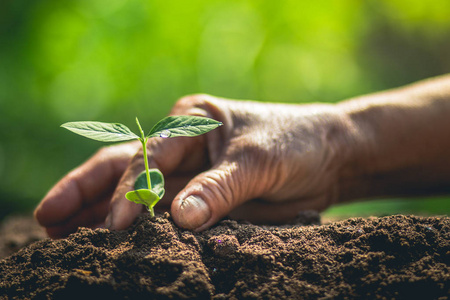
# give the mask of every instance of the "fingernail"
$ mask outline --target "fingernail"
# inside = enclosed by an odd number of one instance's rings
[[[112,219],[111,215],[108,215],[105,220],[105,228],[107,229],[111,229],[112,223]]]
[[[178,216],[178,225],[184,228],[193,230],[199,227],[205,223],[209,220],[211,216],[211,212],[208,206],[203,199],[197,196],[192,195],[182,200]]]

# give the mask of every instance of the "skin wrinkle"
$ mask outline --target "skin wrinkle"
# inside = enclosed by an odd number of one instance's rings
[[[259,196],[263,193],[258,191],[261,189],[258,187],[269,181],[266,179],[262,180],[260,176],[267,176],[267,172],[262,172],[261,167],[267,165],[265,157],[260,154],[264,152],[260,143],[255,142],[256,137],[252,136],[246,138],[249,140],[253,140],[254,142],[247,145],[237,151],[232,150],[227,155],[231,159],[234,166],[233,178],[235,188],[234,187],[231,191],[234,197],[240,196],[239,199],[250,199]],[[244,187],[237,182],[245,178],[249,179],[248,185]],[[236,188],[240,189],[238,192],[233,192]],[[240,162],[238,166],[236,162]],[[259,181],[255,181],[257,177]]]
[[[403,88],[348,100],[339,104],[345,114],[349,116],[359,128],[358,141],[353,148],[353,153],[360,153],[349,159],[347,174],[351,178],[359,178],[359,180],[352,179],[348,180],[347,186],[355,186],[357,191],[348,191],[344,192],[343,198],[356,199],[363,197],[382,197],[388,194],[395,195],[421,194],[421,188],[426,194],[429,187],[424,175],[437,163],[436,158],[440,158],[440,165],[449,164],[443,156],[447,152],[445,139],[446,129],[450,128],[450,119],[446,117],[450,108],[449,93],[449,75],[438,77],[410,85]],[[444,178],[449,172],[437,170],[435,167],[436,178]],[[436,185],[446,185],[442,179],[437,179]],[[415,190],[408,189],[414,181]]]
[[[272,190],[271,197],[279,199],[273,199],[279,201],[294,198],[297,193],[285,193],[279,192],[287,186],[286,183],[290,177],[297,177],[301,174],[310,169],[304,165],[294,166],[285,164],[283,161],[274,161],[270,167],[274,170],[278,170],[278,174],[283,174],[278,176],[272,186],[270,186],[270,190]],[[286,152],[278,154],[274,157],[283,157],[289,161],[293,160],[287,158],[296,156],[300,157],[296,160],[299,160],[309,154],[297,149],[290,149],[289,153],[284,153]],[[290,184],[292,187],[296,187],[301,190],[306,190],[306,187],[310,185],[309,182],[303,180],[302,182],[294,181]],[[300,177],[304,177],[302,174]],[[304,188],[300,187],[304,185]],[[281,171],[281,167],[283,170]]]
[[[176,223],[182,201],[189,195],[203,196],[212,210],[208,221],[195,230],[206,229],[232,210],[245,217],[263,220],[275,215],[278,220],[295,216],[299,209],[323,209],[332,203],[381,196],[416,195],[449,189],[448,180],[450,174],[448,154],[450,119],[446,116],[450,108],[450,75],[412,86],[332,104],[310,104],[304,105],[276,104],[215,98],[208,95],[196,95],[185,97],[176,103],[171,113],[179,115],[187,114],[204,115],[223,122],[223,126],[199,139],[154,139],[149,150],[150,163],[161,167],[176,197],[170,208]],[[123,198],[123,192],[132,181],[127,181],[143,169],[143,161],[137,161],[125,151],[113,148],[123,156],[113,155],[106,151],[78,169],[93,182],[69,184],[70,177],[60,180],[53,195],[46,197],[36,213],[40,223],[46,225],[45,215],[54,220],[64,220],[64,217],[52,216],[52,212],[77,213],[77,205],[81,203],[88,211],[78,214],[87,216],[97,210],[86,205],[103,194],[98,188],[114,185],[117,178],[105,175],[103,170],[108,170],[107,160],[118,160],[113,166],[119,173],[126,169],[112,200],[113,214],[117,221],[114,229],[125,229],[140,212]],[[73,190],[74,197],[64,208],[57,200]],[[71,220],[66,226],[85,225],[82,220]],[[60,227],[60,232],[66,234],[71,232]],[[196,218],[199,223],[203,220],[201,213]],[[209,161],[201,158],[209,155]],[[45,209],[45,213],[39,213],[39,209]],[[193,151],[201,154],[192,156]],[[97,186],[91,183],[98,180]]]
[[[209,190],[210,194],[215,197],[211,199],[223,199],[223,203],[225,203],[228,207],[234,204],[231,200],[237,200],[232,184],[226,180],[226,176],[223,170],[218,170],[215,172],[211,173],[204,179],[205,183],[204,186],[206,187],[205,190]],[[208,187],[213,185],[216,189],[216,193]],[[226,197],[229,196],[231,195],[231,197]]]
[[[282,132],[280,135],[281,141],[277,141],[274,153],[272,155],[273,162],[270,167],[277,171],[278,174],[277,179],[269,189],[273,191],[270,196],[274,195],[276,198],[277,194],[279,198],[287,198],[288,196],[280,194],[279,191],[284,187],[288,177],[292,176],[292,174],[298,174],[303,167],[298,165],[296,167],[291,165],[286,164],[281,158],[285,159],[289,161],[299,161],[301,157],[304,157],[305,153],[303,150],[304,148],[300,139],[294,137],[293,133],[291,133],[287,140],[281,138],[286,135],[282,130],[278,130]],[[288,126],[292,126],[290,123]],[[299,132],[298,130],[293,132]]]
[[[288,200],[297,199],[296,193],[291,193],[283,196],[279,194],[276,190],[286,188],[286,180],[293,175],[302,178],[306,175],[295,175],[299,169],[293,171],[292,166],[285,166],[277,157],[291,156],[298,152],[300,156],[311,155],[314,150],[310,150],[311,146],[307,143],[299,148],[308,150],[294,150],[291,144],[294,140],[294,136],[285,134],[283,127],[291,128],[297,126],[302,128],[300,135],[314,136],[316,128],[310,123],[326,123],[326,118],[317,118],[320,109],[329,108],[329,105],[321,105],[312,116],[307,116],[305,121],[298,124],[298,116],[290,111],[294,106],[288,105],[283,105],[281,111],[285,114],[287,109],[294,116],[288,122],[276,121],[269,124],[264,123],[265,129],[259,128],[255,133],[250,125],[253,121],[257,123],[267,117],[268,110],[263,110],[261,114],[257,111],[253,114],[249,112],[235,111],[233,117],[235,126],[232,134],[235,138],[230,139],[230,147],[225,155],[235,161],[239,161],[240,165],[233,177],[242,178],[247,178],[248,182],[243,191],[238,191],[234,188],[226,188],[219,185],[221,197],[225,202],[225,206],[233,205],[223,196],[228,192],[234,200],[238,195],[247,199],[261,197],[267,200],[278,200],[282,196],[282,200]],[[318,185],[319,174],[302,183],[304,191]],[[323,173],[328,167],[330,159],[323,159],[320,168],[316,168],[314,173]],[[247,176],[239,175],[246,169],[257,176]],[[275,192],[273,198],[266,194],[269,189]],[[228,182],[227,186],[240,186],[239,184]],[[298,191],[298,182],[291,186]],[[234,149],[234,145],[241,145],[246,145],[243,150],[241,146]],[[263,171],[267,168],[274,171],[269,173]],[[213,181],[218,182],[222,176],[220,176]],[[306,170],[301,170],[300,174],[305,173]],[[317,144],[313,149],[320,148]],[[324,137],[320,138],[323,144]],[[241,144],[240,139],[245,142]],[[302,141],[297,139],[297,143]]]
[[[334,178],[331,187],[334,191],[332,194],[333,199],[327,199],[330,204],[334,203],[345,202],[347,197],[353,192],[355,196],[360,193],[364,195],[366,187],[361,181],[361,176],[356,176],[358,167],[360,167],[354,151],[355,147],[359,147],[363,153],[367,153],[371,147],[369,143],[359,143],[364,139],[368,141],[373,140],[370,136],[372,132],[368,130],[363,130],[361,126],[355,121],[342,105],[338,103],[334,105],[334,111],[331,115],[331,120],[333,120],[333,114],[339,115],[338,122],[330,122],[331,126],[326,135],[326,143],[332,149],[334,158],[331,160],[330,167],[334,172],[330,178]],[[354,188],[349,189],[350,185]]]
[[[361,127],[359,136],[362,138],[366,137],[364,142],[367,155],[367,160],[374,162],[379,155],[376,151],[379,147],[375,142],[378,138],[377,132],[383,132],[383,123],[377,123],[375,118],[391,120],[396,126],[392,129],[398,132],[401,128],[405,132],[404,126],[408,125],[407,131],[412,132],[428,127],[426,123],[422,123],[416,122],[412,124],[404,124],[400,122],[395,122],[396,119],[402,119],[397,116],[405,115],[408,110],[409,112],[417,110],[421,112],[418,101],[424,102],[422,98],[428,93],[421,91],[417,94],[418,85],[410,87],[381,93],[369,96],[353,99],[346,101],[345,105],[349,115],[357,125],[357,127]],[[376,171],[382,161],[370,164],[366,169],[364,173],[370,174]],[[377,96],[384,95],[388,98],[383,101],[379,101]],[[381,168],[389,169],[391,167],[388,161],[384,168],[380,165]],[[403,161],[407,161],[407,157],[403,153],[402,157]],[[398,143],[386,143],[385,144],[394,146]],[[428,105],[434,110],[437,108],[433,105]],[[402,91],[402,97],[399,96],[399,91]],[[389,111],[385,110],[386,106],[389,106]],[[391,150],[387,149],[386,152],[393,151],[391,146]],[[394,104],[389,102],[398,101]],[[365,126],[370,123],[371,127]],[[431,100],[434,97],[428,96]],[[419,120],[421,118],[414,118]]]
[[[261,190],[261,186],[263,186],[267,183],[266,174],[261,171],[261,166],[267,165],[265,159],[260,159],[260,154],[259,149],[253,149],[252,152],[246,152],[247,154],[240,161],[244,163],[244,167],[238,170],[239,173],[241,173],[240,180],[247,178],[248,184],[246,187],[242,186],[241,199],[251,199],[262,196],[263,190]]]
[[[245,146],[244,149],[240,149],[242,157],[238,161],[243,162],[247,162],[247,164],[244,168],[251,170],[256,174],[250,178],[254,179],[250,181],[251,185],[247,190],[255,191],[252,196],[246,194],[246,198],[260,197],[267,198],[266,191],[273,190],[275,185],[279,182],[284,182],[286,172],[281,172],[279,166],[284,164],[279,162],[279,157],[283,157],[285,150],[283,149],[285,132],[278,126],[255,132],[242,137],[249,145]],[[270,169],[275,171],[270,173],[264,171],[264,169]],[[273,176],[274,173],[278,173],[278,175]],[[254,141],[251,143],[248,141]]]
[[[319,136],[322,141],[319,146],[313,147],[316,149],[324,149],[322,156],[321,154],[322,159],[317,163],[318,167],[314,169],[314,175],[308,182],[304,182],[303,185],[304,187],[311,186],[313,187],[318,185],[320,181],[329,181],[322,178],[333,178],[329,175],[334,172],[330,169],[332,164],[331,162],[335,160],[335,151],[328,142],[328,132],[323,132],[319,134],[315,133],[308,133],[311,135]],[[294,193],[290,195],[278,195],[283,199],[292,199],[296,197]],[[321,122],[328,123],[326,114],[325,116],[320,118]],[[295,151],[300,153],[300,155],[305,155],[306,153],[299,152],[296,146],[296,149],[291,149],[291,152]],[[290,174],[296,174],[297,172],[291,170]],[[309,130],[316,131],[316,128],[309,128]],[[302,190],[306,191],[308,188],[303,188]],[[334,186],[336,184],[329,184]],[[276,191],[278,189],[271,189]],[[331,193],[335,195],[335,192]],[[274,170],[279,169],[278,167]],[[280,153],[276,155],[280,155]]]
[[[331,174],[329,177],[331,181],[330,188],[328,192],[329,196],[326,198],[327,202],[325,208],[335,203],[339,202],[340,188],[337,178],[341,177],[337,174],[340,174],[342,167],[342,162],[345,161],[345,156],[342,152],[343,145],[350,144],[341,138],[344,137],[348,142],[348,136],[345,135],[346,130],[351,132],[353,128],[350,126],[344,127],[349,124],[347,120],[337,123],[330,127],[328,132],[325,135],[324,145],[327,145],[326,149],[328,150],[327,157],[328,155],[328,159],[327,168],[323,171]],[[341,139],[339,142],[337,139],[339,136]]]
[[[268,157],[265,156],[263,151],[259,151],[253,158],[252,164],[255,170],[255,176],[252,177],[253,186],[252,190],[255,192],[247,196],[247,199],[257,197],[263,198],[267,198],[267,193],[271,190],[275,190],[275,185],[279,182],[284,181],[285,177],[280,171],[278,166],[284,164],[278,160],[275,151],[267,151],[272,154]],[[273,172],[265,172],[265,169],[273,170]],[[274,174],[279,173],[274,176]]]
[[[229,207],[236,205],[236,203],[230,201],[230,199],[236,201],[242,198],[243,194],[238,181],[244,177],[239,172],[245,168],[238,168],[235,162],[229,162],[225,161],[221,163],[221,166],[214,172],[208,174],[212,175],[206,178],[206,181],[212,183],[211,186],[217,186],[220,196],[224,203]],[[217,195],[214,197],[217,198]]]
[[[245,174],[243,174],[245,169],[239,167],[236,162],[227,162],[226,167],[223,171],[221,180],[225,183],[226,188],[228,191],[228,195],[231,195],[231,199],[233,199],[236,201],[233,203],[228,201],[229,206],[235,206],[238,200],[242,200],[245,196],[245,191],[247,191],[243,186],[238,183],[244,178],[245,178]]]
[[[369,135],[370,139],[368,141],[369,145],[370,146],[366,147],[367,151],[366,154],[367,160],[372,162],[372,164],[368,165],[365,172],[369,174],[374,172],[377,168],[381,167],[381,169],[390,168],[389,164],[384,167],[377,162],[378,153],[377,149],[379,149],[375,142],[379,139],[376,132],[381,132],[383,125],[377,122],[370,116],[365,112],[358,110],[358,113],[354,120],[359,124],[366,122],[368,120],[372,121],[369,123],[375,123],[371,130],[364,128],[363,130],[365,135],[368,132],[373,132],[373,134]],[[382,106],[378,105],[371,105],[370,110],[373,114],[377,115],[381,118],[391,119],[391,122],[396,120],[393,120],[390,114],[386,115]],[[404,114],[402,111],[403,107],[395,107],[398,105],[391,105],[391,111],[397,111],[397,113]],[[398,122],[396,122],[396,126],[390,130],[394,131],[398,131],[402,125]],[[398,142],[403,143],[399,139]],[[402,137],[399,138],[402,139]],[[384,163],[380,162],[382,164]]]
[[[329,132],[322,132],[320,136],[321,136],[322,144],[320,148],[323,149],[322,153],[322,159],[318,164],[318,169],[320,174],[322,174],[333,173],[332,162],[336,160],[336,154],[335,149],[334,149],[329,141]]]

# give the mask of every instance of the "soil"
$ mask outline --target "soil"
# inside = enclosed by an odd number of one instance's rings
[[[44,232],[25,219],[17,221],[9,220],[0,232],[0,254],[5,256],[0,262],[0,299],[176,299],[183,298],[206,299],[378,299],[447,299],[450,293],[450,217],[393,216],[366,218],[354,218],[322,225],[317,214],[303,215],[296,224],[281,226],[260,226],[225,219],[216,226],[202,233],[194,233],[179,229],[172,221],[168,213],[152,218],[141,215],[127,231],[94,230],[82,228],[65,239],[55,240],[44,238]]]

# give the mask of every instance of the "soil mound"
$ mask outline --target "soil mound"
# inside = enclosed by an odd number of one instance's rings
[[[140,216],[129,230],[114,232],[104,229],[81,228],[66,239],[56,240],[45,239],[34,243],[0,261],[0,299],[159,299],[187,298],[200,299],[342,299],[346,298],[445,299],[450,293],[450,217],[423,217],[399,215],[377,218],[355,218],[324,225],[308,225],[304,223],[318,223],[314,217],[301,219],[304,224],[281,226],[259,226],[224,219],[216,226],[202,233],[194,233],[178,229],[167,213],[151,219],[147,216]]]

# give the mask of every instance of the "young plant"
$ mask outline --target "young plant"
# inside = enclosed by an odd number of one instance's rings
[[[135,191],[130,191],[125,195],[128,200],[136,203],[145,205],[152,216],[154,216],[153,206],[162,198],[165,192],[163,174],[157,169],[149,169],[146,144],[148,139],[156,137],[169,138],[184,136],[189,137],[197,136],[208,132],[224,124],[209,118],[193,116],[169,116],[157,122],[146,136],[137,117],[136,122],[139,129],[140,136],[132,132],[129,128],[122,124],[116,123],[108,123],[88,121],[64,123],[60,126],[80,135],[95,140],[103,142],[119,142],[131,140],[139,140],[142,145],[145,169],[136,179],[134,186]]]

